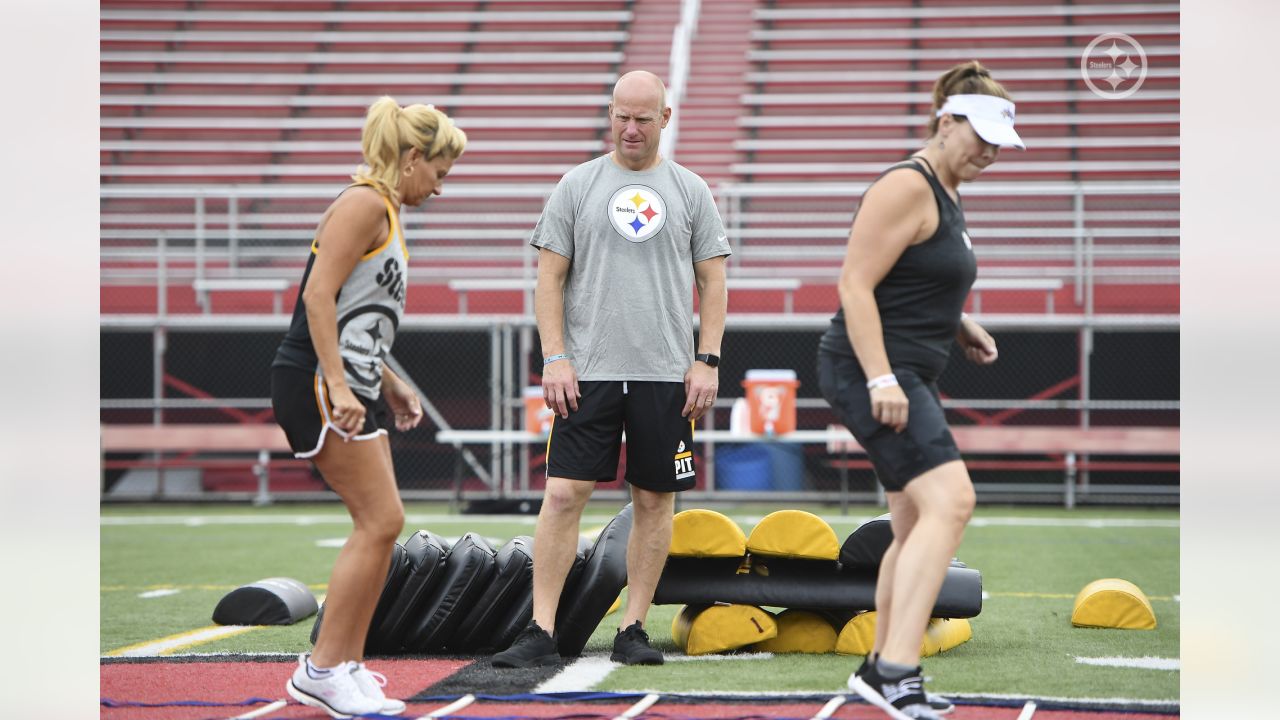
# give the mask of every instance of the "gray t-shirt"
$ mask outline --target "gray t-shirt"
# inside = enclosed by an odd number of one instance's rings
[[[706,181],[674,162],[665,160],[649,171],[624,170],[607,155],[582,164],[565,174],[550,197],[530,240],[533,246],[550,250],[572,260],[564,293],[564,342],[580,380],[623,380],[681,382],[693,361],[693,311],[694,263],[731,253],[725,232]]]

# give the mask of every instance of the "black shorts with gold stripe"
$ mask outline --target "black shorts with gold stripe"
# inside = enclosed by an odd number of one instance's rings
[[[310,458],[321,451],[331,428],[340,437],[345,434],[332,425],[332,406],[329,401],[327,388],[318,372],[309,372],[293,367],[273,366],[271,376],[272,406],[276,421],[284,431],[297,458]],[[369,440],[387,433],[381,407],[377,402],[356,394],[366,410],[364,424],[358,433],[345,435],[348,440]]]
[[[692,421],[680,415],[687,399],[683,383],[642,381],[580,381],[581,394],[576,411],[570,410],[568,418],[555,416],[547,446],[547,476],[587,481],[608,482],[616,479],[624,429],[626,434],[626,483],[655,492],[677,492],[693,488],[695,481]]]

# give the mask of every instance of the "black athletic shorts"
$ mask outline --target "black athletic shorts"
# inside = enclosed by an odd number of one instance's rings
[[[938,466],[962,458],[947,424],[936,384],[925,380],[909,369],[894,367],[893,371],[909,402],[907,428],[900,433],[876,420],[873,415],[864,373],[855,358],[819,350],[817,367],[821,392],[841,420],[867,452],[879,481],[887,491],[901,491],[909,481]]]
[[[318,372],[312,373],[293,367],[274,366],[271,373],[272,406],[276,421],[284,431],[291,447],[298,458],[311,458],[321,450],[331,428],[341,436],[342,432],[331,425],[331,404],[328,397],[328,391]],[[349,436],[350,440],[368,440],[387,433],[382,410],[378,403],[361,395],[355,395],[366,408],[364,424],[359,433]]]
[[[691,489],[696,481],[692,441],[692,422],[681,415],[686,399],[684,384],[676,382],[618,381],[581,381],[578,411],[571,410],[567,419],[555,415],[547,446],[547,476],[608,483],[616,478],[624,427],[626,432],[626,483],[655,492],[676,492]]]

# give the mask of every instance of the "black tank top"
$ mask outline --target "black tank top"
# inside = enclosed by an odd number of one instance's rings
[[[927,380],[936,380],[946,366],[951,346],[959,327],[963,307],[976,276],[976,259],[967,233],[962,207],[948,195],[934,174],[911,160],[890,167],[881,177],[901,168],[909,168],[923,175],[932,188],[938,210],[939,220],[936,232],[920,244],[909,246],[873,291],[883,328],[885,346],[891,366],[912,369]],[[846,330],[845,315],[841,306],[819,344],[821,350],[856,358]]]

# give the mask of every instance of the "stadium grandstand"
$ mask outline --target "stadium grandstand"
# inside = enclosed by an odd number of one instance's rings
[[[878,0],[874,4],[816,0],[346,0],[104,0],[101,6],[101,309],[103,317],[103,423],[262,422],[270,419],[264,380],[209,356],[234,338],[261,367],[293,307],[309,243],[320,214],[360,161],[359,134],[365,108],[382,94],[448,111],[471,140],[443,195],[404,218],[412,258],[403,361],[432,404],[434,426],[404,450],[422,457],[419,490],[453,492],[457,459],[460,487],[483,493],[529,491],[532,457],[496,443],[436,447],[429,433],[450,428],[522,429],[521,388],[537,382],[530,300],[537,257],[526,243],[546,198],[563,172],[610,149],[605,104],[620,72],[650,69],[667,79],[675,120],[664,136],[664,153],[708,180],[732,242],[729,337],[735,356],[721,371],[728,389],[751,367],[796,367],[801,376],[800,426],[820,430],[832,422],[810,370],[816,336],[838,304],[835,287],[853,209],[872,178],[923,143],[933,79],[956,62],[978,58],[1012,92],[1026,152],[1010,151],[963,195],[980,271],[968,309],[1008,336],[1006,368],[998,378],[960,373],[944,393],[958,423],[1176,427],[1179,293],[1179,9],[1169,2],[1071,3],[1052,0]],[[1176,465],[1139,455],[1115,481],[1131,502],[1149,497],[1140,486],[1155,477],[1163,499],[1176,503]],[[804,487],[822,496],[838,487],[823,446],[806,450]],[[446,384],[432,369],[440,344],[462,349],[471,378]],[[711,427],[729,425],[731,396],[718,406]],[[1117,70],[1091,78],[1090,56]],[[1010,469],[1036,470],[1035,462],[1006,458]],[[1067,453],[1049,453],[1056,478]],[[205,490],[219,471],[206,467]]]

